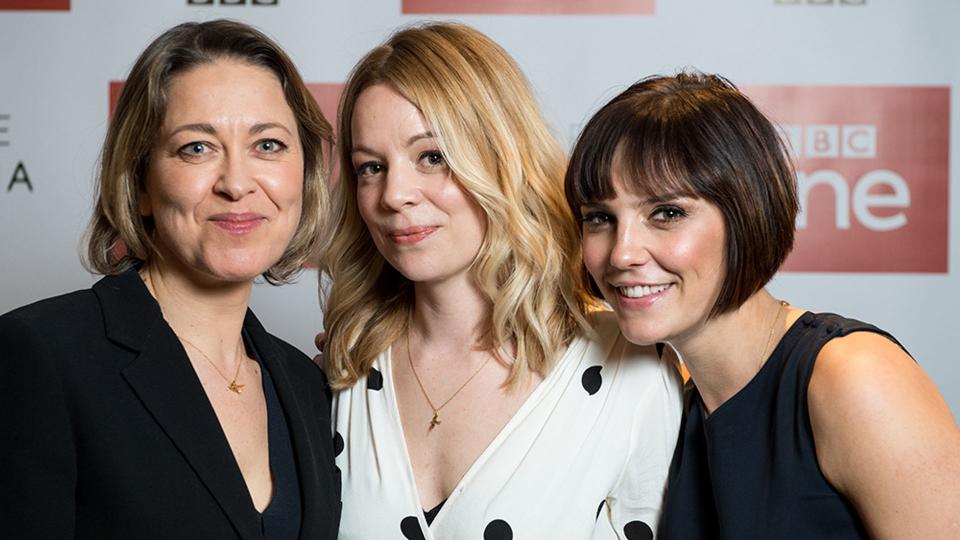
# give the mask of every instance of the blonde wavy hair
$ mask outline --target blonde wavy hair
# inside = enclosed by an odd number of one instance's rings
[[[351,122],[357,98],[365,89],[378,84],[388,85],[419,109],[432,132],[456,180],[486,215],[486,235],[470,271],[475,283],[492,306],[478,346],[512,369],[505,385],[512,389],[534,372],[546,376],[560,352],[578,332],[590,332],[585,316],[591,304],[579,270],[579,230],[564,197],[563,180],[566,163],[564,154],[548,128],[526,79],[506,52],[482,33],[461,24],[431,23],[400,30],[366,55],[351,72],[342,96],[338,115],[340,179],[333,196],[333,222],[323,243],[321,267],[332,281],[323,301],[327,338],[324,357],[332,388],[348,388],[368,372],[374,360],[407,330],[414,304],[413,284],[387,263],[376,248],[357,208],[357,179],[351,163],[352,137]],[[515,358],[506,358],[500,347],[512,341],[516,347]]]

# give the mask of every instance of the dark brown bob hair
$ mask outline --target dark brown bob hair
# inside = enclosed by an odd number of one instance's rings
[[[244,23],[221,19],[204,22],[183,23],[164,32],[147,46],[133,66],[118,99],[102,149],[93,214],[87,233],[87,248],[84,264],[90,271],[102,274],[117,274],[141,262],[146,262],[157,253],[152,240],[154,232],[152,219],[140,215],[139,204],[149,163],[149,157],[166,115],[168,85],[173,78],[196,67],[224,59],[238,61],[266,69],[277,77],[296,120],[304,158],[304,172],[301,217],[290,243],[279,260],[263,273],[263,277],[270,283],[282,283],[290,280],[314,252],[329,203],[326,188],[334,132],[302,80],[293,62],[275,42],[258,30]]]
[[[725,279],[710,316],[716,316],[738,308],[773,277],[792,248],[798,203],[795,171],[784,143],[774,125],[731,83],[721,76],[687,72],[672,76],[655,76],[636,83],[604,105],[589,121],[575,144],[564,182],[569,207],[580,221],[582,205],[614,198],[613,168],[631,183],[627,188],[644,197],[685,196],[706,200],[720,209],[725,221]],[[600,298],[598,287],[591,281],[593,292]]]

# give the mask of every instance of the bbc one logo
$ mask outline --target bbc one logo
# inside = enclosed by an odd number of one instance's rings
[[[777,121],[795,159],[801,208],[794,250],[783,268],[788,271],[847,272],[903,272],[946,273],[948,256],[949,88],[871,87],[780,87],[745,88],[762,110]]]
[[[827,169],[809,171],[798,171],[798,187],[801,200],[807,201],[811,190],[817,186],[827,186],[832,189],[835,202],[835,226],[839,229],[851,229],[851,210],[857,221],[867,229],[874,231],[889,231],[904,227],[907,222],[903,209],[910,206],[910,190],[904,178],[895,171],[883,169],[872,170],[853,183],[852,191],[848,189],[848,182],[838,171]],[[796,157],[843,159],[871,159],[876,157],[876,125],[783,125],[782,130]],[[803,230],[808,227],[807,215],[803,210],[798,218],[797,228]],[[878,215],[873,209],[882,207],[899,209],[887,215]]]
[[[450,14],[495,15],[507,14],[518,15],[653,15],[655,10],[655,0],[401,0],[401,10],[403,14]]]

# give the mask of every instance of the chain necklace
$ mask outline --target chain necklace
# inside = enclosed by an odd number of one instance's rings
[[[429,424],[428,432],[433,430],[438,425],[442,423],[439,419],[439,412],[459,394],[480,372],[487,364],[492,356],[489,356],[469,378],[445,401],[438,406],[434,405],[425,388],[413,364],[412,359],[409,336],[410,332],[409,329],[406,334],[407,357],[409,365],[417,383],[428,404],[433,412],[433,416]]]
[[[238,361],[237,368],[235,373],[232,379],[226,377],[223,373],[201,349],[193,343],[180,335],[175,333],[180,340],[189,345],[201,354],[202,356],[228,384],[227,389],[237,394],[241,394],[243,389],[246,385],[237,383],[237,381],[243,361]]]
[[[777,304],[774,316],[766,342],[759,355],[757,367],[758,372],[767,359],[768,352],[781,313],[785,307],[791,305],[786,300],[779,300]]]

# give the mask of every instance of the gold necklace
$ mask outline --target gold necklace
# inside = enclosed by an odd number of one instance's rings
[[[439,417],[440,410],[453,400],[479,373],[489,361],[492,355],[487,358],[480,366],[448,399],[438,406],[434,406],[413,364],[412,359],[409,336],[410,332],[408,328],[406,336],[407,356],[408,362],[420,389],[433,412],[433,416],[429,424],[428,432],[433,430],[437,425],[441,424]]]
[[[237,381],[243,361],[242,360],[238,361],[236,371],[232,380],[224,375],[223,373],[201,349],[193,343],[180,335],[175,333],[180,340],[189,345],[201,354],[202,356],[228,384],[227,389],[237,394],[241,394],[243,389],[246,385],[237,383]]]
[[[189,345],[201,354],[203,357],[228,384],[227,389],[237,394],[241,394],[242,390],[246,385],[237,383],[241,366],[243,362],[242,360],[238,362],[236,371],[232,380],[226,377],[223,373],[201,349],[193,343],[180,335],[174,331],[174,334],[183,342]],[[149,292],[156,298],[158,298],[153,282],[151,269],[149,266],[142,279]]]
[[[778,322],[780,318],[780,314],[784,307],[789,306],[789,302],[779,299],[774,316],[766,342],[759,356],[757,367],[758,372],[767,359],[768,350],[771,344],[772,338]]]

